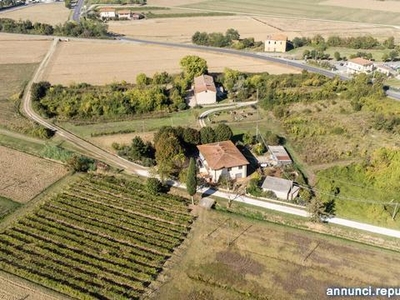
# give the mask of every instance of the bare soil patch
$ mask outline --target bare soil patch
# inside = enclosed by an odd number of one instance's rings
[[[400,12],[400,2],[396,1],[392,1],[362,0],[354,0],[350,1],[346,0],[330,0],[319,3],[319,5],[337,6],[339,7],[352,8],[359,9],[359,8],[372,10],[379,11],[396,12]]]
[[[192,4],[203,2],[205,0],[176,0],[172,1],[168,0],[149,0],[147,2],[149,6],[166,6],[164,7],[173,6],[178,6]]]
[[[0,176],[0,195],[21,203],[26,203],[51,184],[56,181],[67,173],[66,168],[61,164],[53,162],[4,147],[0,146],[0,164],[2,172]]]
[[[70,10],[66,8],[63,2],[58,2],[54,3],[44,3],[32,5],[28,7],[11,11],[5,11],[0,14],[0,17],[5,18],[10,18],[16,20],[29,20],[33,23],[38,22],[55,25],[66,22],[70,14]]]
[[[46,70],[43,79],[49,81],[53,84],[69,84],[79,82],[84,82],[94,84],[102,84],[124,80],[130,82],[134,82],[136,77],[139,73],[144,73],[149,76],[153,76],[157,72],[167,71],[169,73],[179,73],[181,70],[178,62],[186,55],[197,55],[207,60],[210,72],[221,72],[227,67],[246,72],[268,72],[272,74],[285,73],[296,73],[300,70],[280,65],[274,64],[262,61],[256,59],[244,58],[238,56],[167,47],[163,47],[159,46],[118,42],[102,41],[70,41],[59,45]]]

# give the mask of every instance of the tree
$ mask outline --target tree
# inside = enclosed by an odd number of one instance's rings
[[[233,133],[231,129],[228,125],[224,124],[219,124],[215,129],[215,141],[224,141],[232,139]]]
[[[388,49],[393,49],[395,48],[394,37],[392,36],[390,37],[383,42],[383,46],[387,48]]]
[[[34,83],[32,84],[31,91],[31,100],[34,101],[38,101],[44,97],[45,97],[47,92],[51,86],[51,85],[49,82],[45,81],[40,81],[42,82]]]
[[[190,158],[189,167],[188,167],[186,183],[186,188],[188,193],[191,197],[192,203],[193,206],[194,204],[194,200],[193,196],[196,194],[197,186],[196,166],[194,158],[192,158],[194,157]]]
[[[240,35],[238,31],[232,28],[231,28],[227,30],[225,36],[231,41],[235,40],[239,40],[240,39]]]
[[[335,52],[334,53],[334,57],[336,61],[337,61],[341,60],[341,56],[339,52],[337,51]]]
[[[198,56],[193,55],[189,55],[184,57],[180,60],[180,65],[183,71],[185,78],[186,78],[193,81],[194,77],[199,76],[208,72],[208,68],[206,60]]]
[[[324,203],[322,203],[322,201],[316,197],[314,197],[309,203],[307,208],[309,213],[310,221],[317,223],[322,222],[326,216],[325,207]]]
[[[245,145],[250,145],[254,144],[255,140],[254,134],[253,136],[250,132],[247,132],[243,135],[242,140]]]
[[[80,156],[74,155],[68,159],[66,163],[69,170],[71,170],[75,172],[86,172],[93,166],[94,162],[94,160],[86,157],[84,156]]]
[[[151,82],[151,78],[148,78],[145,73],[139,73],[136,77],[136,83],[137,85],[142,87],[145,86],[149,85]]]
[[[216,136],[214,130],[210,127],[202,127],[200,130],[200,138],[201,144],[206,144],[215,142]]]
[[[146,182],[146,189],[149,193],[153,194],[157,194],[163,191],[163,185],[159,179],[155,178],[148,178]]]
[[[391,61],[393,61],[397,59],[399,55],[399,52],[396,50],[391,50],[389,53],[389,57]]]
[[[200,135],[199,131],[193,128],[187,127],[186,127],[183,132],[183,139],[186,144],[195,145],[201,144],[200,143]]]
[[[177,168],[177,164],[182,156],[183,150],[179,140],[176,135],[170,132],[163,132],[158,138],[157,142],[155,142],[155,148],[156,152],[155,156],[157,164],[158,171],[162,179],[162,180],[167,176],[174,174]]]

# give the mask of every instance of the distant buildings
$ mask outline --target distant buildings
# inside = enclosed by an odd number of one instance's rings
[[[247,167],[249,163],[243,155],[233,143],[233,142],[229,140],[225,141],[207,144],[197,146],[199,152],[199,156],[200,174],[211,182],[214,183],[218,182],[221,176],[225,176],[231,179],[247,178]]]
[[[109,7],[99,8],[99,15],[101,19],[106,20],[110,19],[131,20],[136,20],[144,18],[144,15],[132,12],[131,10],[118,10]]]
[[[268,52],[279,52],[283,53],[286,52],[287,46],[288,38],[286,35],[280,34],[275,34],[271,35],[268,35],[265,42],[265,51]]]
[[[296,186],[292,181],[276,177],[267,176],[264,181],[261,187],[262,187],[263,191],[270,191],[274,193],[277,197],[278,198],[284,200],[292,200],[297,197],[300,189],[300,187]]]
[[[194,83],[193,88],[194,92],[194,96],[196,103],[196,105],[200,105],[211,104],[216,103],[217,91],[216,87],[214,83],[213,77],[208,75],[202,75],[195,78],[194,79]]]

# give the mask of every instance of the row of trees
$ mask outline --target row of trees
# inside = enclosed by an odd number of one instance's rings
[[[37,22],[33,23],[29,20],[21,21],[23,20],[17,21],[12,19],[4,18],[0,18],[0,32],[28,34],[54,35],[91,38],[95,37],[98,38],[104,38],[108,37],[108,26],[101,22],[93,20],[85,19],[78,23],[69,21],[55,26],[48,24]]]
[[[336,35],[330,36],[326,39],[320,35],[316,35],[312,38],[304,37],[296,37],[291,41],[294,48],[297,48],[305,46],[312,46],[318,48],[318,50],[325,50],[329,47],[342,47],[356,49],[394,49],[396,46],[394,41],[394,37],[390,37],[381,43],[375,38],[371,36],[347,37],[341,37]]]
[[[192,41],[194,44],[207,46],[220,47],[233,47],[237,49],[241,49],[256,48],[260,47],[264,44],[261,42],[257,42],[252,38],[248,38],[240,39],[240,35],[238,31],[232,28],[231,28],[226,31],[225,36],[223,33],[217,32],[210,33],[197,31],[192,37]]]
[[[151,78],[142,73],[137,76],[135,85],[124,82],[111,84],[103,86],[94,86],[83,83],[76,85],[72,85],[68,87],[60,85],[51,86],[48,82],[35,83],[32,87],[32,100],[41,114],[47,117],[55,117],[61,119],[89,119],[93,120],[102,119],[114,119],[123,116],[155,112],[166,112],[187,109],[185,97],[194,77],[206,73],[208,69],[206,61],[198,56],[186,56],[181,59],[180,63],[182,70],[180,74],[173,76],[169,75],[167,72],[157,73]]]

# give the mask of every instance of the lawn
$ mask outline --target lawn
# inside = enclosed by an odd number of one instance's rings
[[[360,22],[382,24],[398,24],[400,20],[398,13],[398,5],[387,3],[383,6],[380,1],[378,6],[373,5],[375,1],[367,1],[357,0],[358,5],[348,5],[344,2],[338,3],[333,3],[330,5],[324,5],[325,1],[319,0],[306,0],[302,1],[290,0],[277,1],[271,0],[252,0],[248,1],[234,0],[220,0],[214,1],[203,1],[182,6],[184,7],[223,12],[237,13],[251,15],[285,16],[291,18],[303,18],[322,19],[338,21],[345,21]],[[388,9],[383,11],[383,7]]]
[[[186,241],[180,258],[172,269],[166,272],[166,281],[159,284],[159,289],[151,295],[153,299],[294,299],[327,299],[326,288],[334,286],[396,286],[400,283],[399,278],[400,274],[396,265],[400,263],[398,253],[338,239],[334,239],[321,235],[265,222],[246,219],[231,213],[224,213],[212,211],[199,211],[199,216],[191,232],[190,239]]]
[[[20,206],[22,205],[19,203],[4,197],[0,196],[0,220],[4,218],[7,215],[11,213]]]
[[[139,299],[163,268],[165,262],[174,255],[174,250],[182,243],[189,231],[193,218],[189,211],[187,199],[165,194],[156,195],[148,193],[143,185],[132,181],[102,176],[84,176],[57,195],[53,196],[32,212],[21,218],[5,230],[0,237],[2,246],[0,250],[0,269],[77,299]]]

